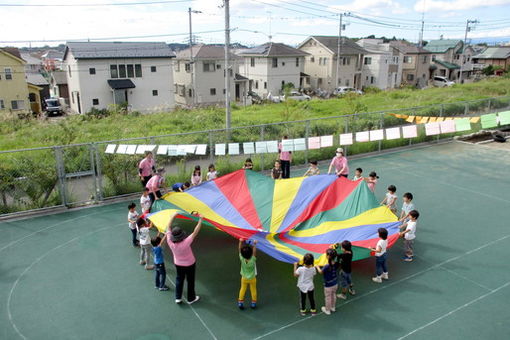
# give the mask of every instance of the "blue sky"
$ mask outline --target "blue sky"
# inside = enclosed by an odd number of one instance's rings
[[[350,37],[366,36],[371,34],[402,38],[418,41],[421,17],[423,12],[425,21],[424,40],[437,39],[442,35],[446,38],[463,38],[466,19],[480,21],[469,34],[470,39],[489,38],[489,41],[510,40],[510,8],[510,0],[335,0],[231,0],[231,13],[232,41],[250,45],[266,42],[271,34],[274,41],[295,45],[304,40],[307,35],[338,35],[338,13],[352,13],[344,18],[345,30],[343,34]],[[188,29],[188,6],[203,13],[193,14],[193,31],[197,33],[199,41],[206,43],[223,42],[223,17],[222,0],[197,0],[186,2],[131,6],[47,7],[0,7],[3,14],[0,23],[0,46],[12,41],[32,41],[32,46],[44,45],[40,40],[68,40],[88,38],[118,38],[122,37],[173,34],[168,36],[130,39],[138,41],[186,42]],[[63,4],[148,2],[152,0],[0,0],[0,4]],[[27,46],[27,42],[8,45]],[[47,42],[51,45],[59,42]]]

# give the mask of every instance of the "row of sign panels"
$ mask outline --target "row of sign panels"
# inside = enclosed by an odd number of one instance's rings
[[[224,143],[216,144],[214,149],[215,155],[237,155],[241,154],[241,143],[242,145],[243,153],[248,155],[252,154],[277,153],[280,147],[282,151],[302,151],[310,148],[310,150],[333,146],[333,135],[309,137],[307,142],[306,138],[290,139],[285,139],[280,142],[276,141],[267,141],[236,143]],[[109,144],[104,153],[113,154],[143,154],[147,151],[155,151],[158,155],[181,156],[189,154],[206,155],[207,151],[207,144],[190,145],[141,145]],[[339,145],[351,145],[355,142],[364,142],[385,140],[393,140],[403,138],[415,138],[418,136],[417,125],[408,125],[406,126],[350,133],[340,134],[339,139]],[[437,135],[443,133],[452,133],[460,131],[467,131],[471,129],[469,118],[461,118],[463,119],[448,120],[424,124],[425,128],[425,134],[428,136]]]

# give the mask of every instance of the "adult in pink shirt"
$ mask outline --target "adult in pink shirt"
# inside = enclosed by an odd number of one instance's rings
[[[348,178],[349,170],[347,158],[344,156],[344,152],[343,148],[337,148],[336,152],[336,156],[333,158],[331,162],[328,170],[328,174],[330,174],[333,168],[335,168],[335,174],[340,177],[341,176]]]
[[[162,194],[160,190],[163,186],[165,181],[163,176],[165,172],[165,168],[159,168],[156,174],[150,178],[146,185],[147,190],[148,189],[149,193],[149,197],[152,205],[156,199],[162,198]]]
[[[282,177],[280,178],[290,178],[290,164],[292,160],[292,152],[290,151],[283,151],[282,145],[281,141],[278,146],[279,158],[279,160],[281,165],[282,173]],[[288,136],[283,136],[284,140],[288,139]]]
[[[196,259],[190,246],[201,229],[203,217],[199,214],[199,220],[191,235],[187,236],[185,231],[178,227],[170,228],[177,215],[177,212],[170,220],[167,229],[167,243],[172,252],[177,275],[176,280],[175,302],[179,305],[182,301],[182,297],[184,282],[184,280],[187,280],[187,298],[188,304],[192,304],[201,298],[195,294],[195,281]]]
[[[147,183],[155,172],[156,172],[155,165],[155,159],[154,161],[152,152],[148,151],[146,153],[146,157],[140,161],[138,166],[139,170],[139,176],[142,183],[143,187],[146,187]]]

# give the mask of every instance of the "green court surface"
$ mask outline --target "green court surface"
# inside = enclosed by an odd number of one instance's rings
[[[197,260],[197,292],[202,300],[192,306],[174,304],[174,285],[175,273],[169,251],[165,248],[169,291],[161,292],[154,289],[153,274],[138,264],[138,250],[130,246],[130,233],[126,222],[128,202],[70,211],[62,213],[0,223],[0,339],[327,339],[335,338],[358,339],[473,339],[478,338],[507,339],[510,332],[510,271],[507,262],[510,246],[509,151],[453,142],[350,160],[351,174],[356,167],[362,167],[365,174],[375,169],[381,177],[375,194],[382,199],[388,184],[396,184],[400,207],[402,194],[408,190],[415,195],[415,203],[420,213],[415,246],[416,258],[411,264],[400,260],[403,253],[400,240],[389,252],[389,279],[381,284],[373,283],[374,258],[354,263],[352,276],[358,294],[337,302],[337,310],[335,314],[301,317],[298,312],[298,292],[291,265],[278,262],[262,253],[258,257],[258,282],[259,304],[256,310],[238,311],[236,304],[240,275],[236,240],[217,230],[204,228],[193,245]],[[315,296],[319,306],[323,305],[322,279],[317,275]]]

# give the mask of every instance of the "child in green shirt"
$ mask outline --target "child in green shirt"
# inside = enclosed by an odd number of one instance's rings
[[[257,241],[253,241],[253,246],[247,243],[245,243],[243,239],[239,239],[239,256],[241,264],[241,286],[239,294],[238,302],[238,306],[240,310],[244,310],[244,299],[246,291],[249,285],[252,301],[250,305],[252,309],[256,308],[257,297],[256,282],[257,269],[256,268],[256,245]]]

